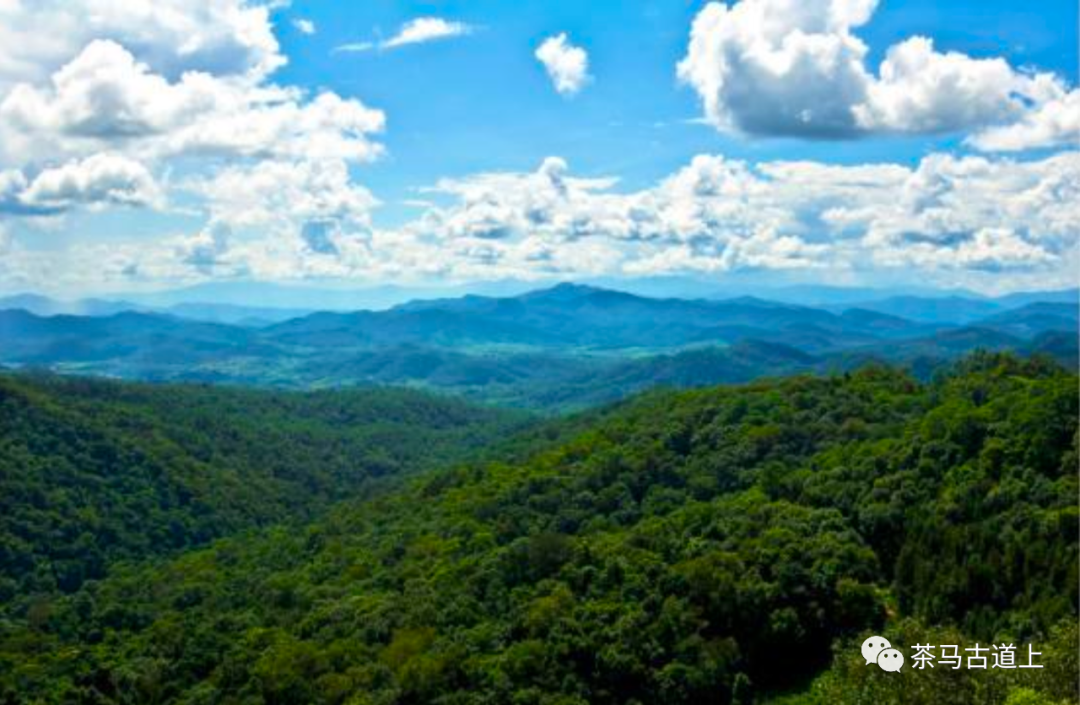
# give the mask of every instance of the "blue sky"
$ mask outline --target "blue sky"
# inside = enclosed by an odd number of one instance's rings
[[[845,163],[885,160],[913,164],[924,154],[957,145],[957,136],[894,137],[847,142],[741,138],[725,135],[694,121],[701,116],[696,94],[676,81],[675,66],[685,53],[688,28],[702,2],[534,2],[435,2],[295,3],[285,15],[314,21],[318,33],[309,37],[290,27],[280,35],[291,62],[280,74],[284,81],[307,86],[324,86],[382,108],[388,113],[387,158],[364,169],[390,207],[379,215],[391,223],[410,214],[393,207],[393,201],[416,197],[410,190],[442,178],[484,171],[533,169],[546,155],[562,155],[580,175],[618,175],[627,187],[640,188],[678,168],[696,154],[718,151],[735,158],[762,160],[799,158]],[[860,33],[871,48],[869,63],[878,65],[887,47],[915,33],[933,36],[939,49],[957,51],[977,57],[1004,57],[1014,65],[1051,70],[1076,85],[1078,4],[1070,2],[1046,2],[1034,13],[1032,3],[1014,0],[940,2],[909,0],[881,3],[871,23]],[[562,31],[588,48],[594,81],[587,90],[569,100],[553,92],[532,52],[543,38]],[[389,52],[333,53],[336,46],[392,34],[412,17],[435,15],[477,26],[474,34]]]
[[[135,2],[120,9],[100,0],[80,0],[62,8],[0,3],[0,126],[0,290],[34,289],[76,294],[171,287],[206,281],[249,280],[356,284],[683,275],[718,281],[733,277],[859,284],[920,282],[994,290],[1072,283],[1079,220],[1071,196],[1079,193],[1076,2],[839,0],[743,0],[736,2],[303,2],[264,4],[234,0]],[[572,88],[563,91],[537,51],[545,41],[559,39],[555,53]],[[416,21],[439,24],[446,36],[394,43]],[[46,28],[57,37],[36,42],[34,30]]]

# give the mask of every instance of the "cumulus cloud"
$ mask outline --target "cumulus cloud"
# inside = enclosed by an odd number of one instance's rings
[[[851,138],[874,133],[936,133],[990,130],[987,137],[976,137],[974,144],[993,144],[996,127],[1030,120],[1048,105],[1058,105],[1054,119],[1058,125],[1074,103],[1063,81],[1051,74],[1018,71],[1001,58],[975,59],[957,52],[938,52],[929,38],[914,36],[891,47],[876,73],[866,65],[867,47],[855,32],[872,18],[877,0],[743,0],[732,5],[710,1],[694,19],[686,55],[677,66],[678,78],[699,93],[707,121],[721,130],[755,135],[821,138]],[[1067,138],[1067,130],[1042,126],[1042,142],[1051,143]],[[1025,138],[1002,137],[1000,142],[1020,144]]]
[[[549,157],[535,172],[486,174],[440,182],[435,189],[456,199],[451,205],[432,209],[405,228],[419,248],[427,241],[449,267],[455,258],[467,272],[486,267],[489,275],[530,276],[539,271],[567,273],[601,270],[609,274],[651,274],[695,271],[716,272],[746,269],[826,269],[843,272],[918,266],[923,273],[969,271],[1055,271],[1076,248],[1075,226],[1080,214],[1080,154],[1069,152],[1031,163],[937,154],[926,157],[915,169],[889,164],[850,166],[781,161],[756,165],[704,154],[649,189],[621,193],[614,180],[572,177],[564,160]],[[595,249],[588,260],[580,259],[583,246]]]
[[[588,72],[588,55],[584,49],[569,42],[566,32],[544,39],[534,54],[544,67],[557,92],[563,95],[574,95],[584,87],[590,79]]]
[[[349,231],[363,231],[369,227],[371,210],[378,202],[369,191],[351,180],[346,165],[339,160],[298,160],[294,161],[267,161],[247,166],[234,166],[225,168],[206,178],[192,180],[184,187],[203,197],[213,218],[235,226],[270,226],[283,221],[293,222],[333,220],[342,223]]]
[[[759,271],[823,272],[825,277],[864,282],[919,276],[921,282],[986,288],[1071,286],[1080,260],[1074,225],[1080,221],[1080,152],[1064,152],[1032,161],[932,153],[913,167],[890,164],[839,165],[805,161],[778,161],[754,164],[717,155],[702,155],[645,189],[623,190],[616,179],[576,176],[564,159],[549,157],[533,171],[485,173],[440,181],[427,191],[431,204],[415,219],[390,230],[374,226],[369,215],[376,201],[335,162],[265,162],[260,166],[235,166],[180,187],[206,201],[209,226],[192,235],[103,246],[87,243],[57,254],[15,250],[4,257],[11,278],[50,270],[108,281],[192,282],[207,277],[243,276],[276,280],[327,277],[380,281],[654,275]],[[102,263],[91,270],[77,265],[87,260]],[[0,195],[11,180],[0,173]]]
[[[1019,122],[987,129],[968,140],[976,148],[987,151],[1020,151],[1030,149],[1047,148],[1059,145],[1080,145],[1080,90],[1073,90],[1063,95],[1047,101],[1040,106],[1026,112]]]
[[[273,34],[269,8],[235,0],[203,0],[199,2],[134,2],[121,5],[103,0],[84,0],[59,7],[54,4],[0,3],[0,39],[14,27],[41,29],[40,35],[20,35],[16,44],[0,44],[0,209],[10,215],[59,215],[76,209],[114,206],[164,208],[169,201],[162,192],[168,174],[177,168],[186,175],[184,182],[227,180],[236,169],[255,170],[255,165],[268,164],[267,174],[286,169],[343,175],[348,184],[348,166],[378,158],[383,148],[374,140],[385,124],[383,112],[326,90],[315,94],[273,82],[271,73],[285,62]],[[197,204],[213,216],[220,205],[205,197]],[[286,211],[293,206],[279,199],[273,206]],[[5,53],[7,45],[21,48],[17,55]],[[317,179],[309,187],[323,188]]]
[[[285,63],[273,33],[270,4],[253,5],[244,0],[150,1],[77,0],[70,3],[5,3],[0,0],[0,219],[4,234],[3,283],[28,282],[60,288],[153,282],[187,282],[204,278],[257,275],[272,278],[340,276],[371,268],[371,211],[377,200],[350,173],[352,166],[378,158],[383,149],[375,139],[386,123],[382,112],[329,91],[313,93],[274,82],[273,72]],[[103,244],[84,237],[63,248],[19,247],[22,238],[46,237],[76,211],[122,207],[205,215],[206,225],[193,232],[164,234]]]
[[[938,53],[929,38],[915,37],[891,47],[880,69],[879,77],[869,83],[865,101],[853,108],[859,127],[869,131],[882,130],[900,132],[933,133],[962,131],[973,127],[1015,121],[1026,112],[1029,104],[1041,105],[1062,95],[1064,90],[1059,81],[1050,74],[1044,73],[1031,75],[1015,72],[1004,59],[973,59],[957,52]]]
[[[420,44],[471,34],[474,30],[472,26],[462,22],[450,21],[437,17],[420,17],[409,21],[402,25],[394,35],[382,41],[366,41],[343,44],[334,49],[338,52],[363,52],[373,50],[392,50],[411,45]]]
[[[0,2],[0,270],[4,282],[109,283],[196,281],[206,277],[245,276],[267,279],[346,277],[372,280],[617,275],[774,269],[870,274],[892,269],[950,280],[983,275],[997,281],[1072,284],[1071,267],[1080,266],[1075,230],[1080,218],[1080,155],[1070,151],[1030,160],[934,154],[912,167],[894,164],[837,165],[789,160],[756,164],[704,154],[647,188],[624,190],[615,178],[576,175],[564,159],[549,157],[532,171],[487,173],[439,181],[424,196],[418,217],[396,228],[379,228],[371,221],[377,198],[355,179],[356,167],[379,156],[385,116],[358,100],[327,92],[311,93],[275,82],[274,70],[285,62],[274,39],[269,8],[232,0],[117,3],[107,0],[39,4]],[[892,47],[875,74],[865,67],[866,48],[855,33],[873,14],[873,0],[744,0],[731,8],[715,2],[701,10],[679,75],[701,92],[709,119],[720,128],[744,132],[832,137],[975,129],[968,141],[981,150],[1009,151],[1052,146],[1076,137],[1076,94],[1054,76],[1016,71],[1003,62],[940,52],[928,40],[910,39]],[[206,219],[161,236],[104,244],[84,239],[62,250],[19,245],[47,220],[54,224],[73,211],[116,207],[177,208]],[[588,80],[588,56],[563,35],[552,37],[546,66],[558,91],[571,94]],[[383,43],[393,48],[468,32],[466,24],[417,20]]]
[[[201,231],[192,237],[180,240],[176,246],[176,254],[181,263],[188,265],[200,274],[209,275],[220,273],[221,267],[225,264],[224,255],[228,252],[232,231],[228,224],[212,221]]]
[[[136,207],[146,207],[160,203],[162,196],[153,178],[143,165],[119,155],[97,154],[85,159],[72,161],[57,167],[45,169],[29,181],[19,170],[0,171],[0,212],[28,215],[48,215],[60,213],[81,205],[100,207],[108,205]]]
[[[95,39],[108,39],[124,46],[156,72],[172,78],[192,70],[219,75],[265,77],[287,62],[273,33],[269,6],[241,0],[128,0],[121,3],[114,0],[72,0],[68,2],[0,2],[0,93],[7,86],[22,82],[34,83],[45,79]]]
[[[850,31],[868,21],[875,3],[834,0],[744,0],[731,6],[716,1],[705,5],[693,21],[687,56],[676,67],[680,80],[693,87],[702,99],[707,119],[719,129],[757,134],[832,137],[848,135],[855,130],[852,108],[866,95],[868,76],[863,64],[868,47]]]
[[[372,233],[371,212],[378,202],[370,192],[350,179],[347,166],[340,160],[264,161],[254,165],[227,167],[205,178],[191,180],[182,187],[186,191],[198,195],[206,205],[209,220],[235,240],[247,233],[248,240],[226,246],[202,233],[182,247],[198,246],[198,253],[212,253],[215,266],[223,268],[223,255],[228,251],[227,266],[234,270],[238,267],[276,278],[290,278],[307,276],[347,276],[369,260]],[[183,262],[198,269],[208,258],[189,258]]]
[[[296,18],[292,23],[295,29],[302,34],[309,35],[314,35],[316,32],[316,25],[312,20],[301,18]]]
[[[344,99],[330,92],[308,99],[302,92],[265,83],[256,84],[195,72],[186,72],[175,83],[154,72],[122,46],[110,40],[95,40],[52,75],[47,85],[17,84],[0,102],[0,136],[4,136],[0,157],[9,161],[75,154],[105,147],[124,148],[145,157],[197,154],[252,156],[336,156],[358,162],[376,157],[380,150],[369,137],[382,129],[385,116],[354,99]]]

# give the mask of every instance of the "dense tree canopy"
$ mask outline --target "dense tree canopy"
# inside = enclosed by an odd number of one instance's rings
[[[342,391],[301,394],[276,394],[247,390],[176,385],[156,386],[49,377],[0,377],[0,602],[18,593],[76,589],[87,578],[101,578],[111,560],[138,558],[196,545],[245,528],[288,520],[309,519],[333,502],[354,495],[371,480],[451,460],[500,436],[521,418],[415,392],[395,390]]]
[[[237,537],[151,565],[122,565],[70,595],[24,595],[10,603],[0,624],[0,687],[11,702],[531,704],[791,702],[1059,703],[1075,701],[1077,593],[1077,378],[1052,365],[1000,355],[978,355],[926,385],[897,370],[877,366],[834,377],[801,377],[700,391],[653,393],[561,430],[533,431],[515,443],[529,456],[462,463],[421,477],[396,490],[341,505],[303,531],[272,529]],[[1007,640],[1041,645],[1047,667],[1038,671],[885,673],[856,661],[860,641],[879,632],[902,644]]]

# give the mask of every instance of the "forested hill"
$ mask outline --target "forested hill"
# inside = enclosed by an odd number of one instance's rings
[[[76,589],[85,579],[101,577],[110,561],[135,559],[197,545],[242,529],[283,521],[309,520],[332,503],[355,494],[371,479],[454,461],[517,427],[522,417],[408,390],[354,390],[302,394],[178,385],[157,386],[50,377],[0,376],[0,603],[17,594]]]
[[[0,622],[0,686],[13,702],[529,704],[534,705],[744,703],[782,697],[789,703],[1060,703],[1076,701],[1077,581],[1077,378],[1052,365],[993,354],[969,358],[949,376],[925,385],[896,370],[874,367],[838,377],[801,377],[700,391],[653,393],[609,413],[574,438],[519,462],[471,463],[424,476],[399,492],[344,506],[302,532],[275,531],[231,539],[156,567],[129,567],[68,597],[17,601]],[[858,643],[877,632],[899,644],[1035,643],[1046,669],[975,671],[940,668],[891,674],[861,665]]]

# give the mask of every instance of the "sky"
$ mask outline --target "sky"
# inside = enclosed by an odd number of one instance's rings
[[[69,296],[160,290],[203,283],[261,281],[350,287],[678,277],[714,282],[961,287],[989,293],[1075,286],[1080,266],[1080,93],[1077,87],[1078,10],[1076,1],[782,0],[626,2],[258,2],[242,0],[0,0],[0,292],[34,291]]]

